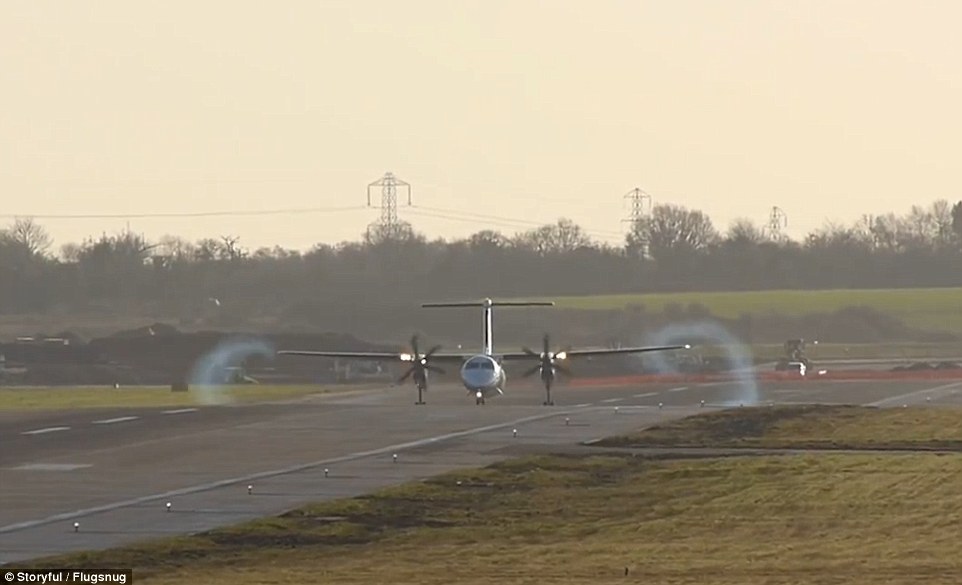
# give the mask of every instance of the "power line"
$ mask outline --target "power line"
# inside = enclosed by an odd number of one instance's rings
[[[545,226],[545,223],[519,219],[464,212],[440,208],[428,207],[414,207],[408,212],[416,215],[462,222],[477,223],[519,229]],[[602,239],[620,239],[624,236],[615,232],[582,228],[585,233]]]
[[[473,223],[509,228],[520,229],[529,229],[542,227],[546,225],[551,225],[544,222],[534,222],[509,218],[503,218],[488,216],[482,216],[466,214],[459,214],[427,212],[414,212],[426,217],[432,217],[457,221]],[[622,234],[582,227],[582,231],[586,234],[601,239],[619,239],[623,238]]]
[[[285,214],[318,213],[353,211],[365,209],[365,206],[353,206],[349,207],[325,207],[291,208],[260,210],[226,210],[199,212],[169,212],[147,213],[110,214],[0,214],[0,218],[13,219],[23,217],[29,217],[35,219],[127,219],[193,217],[235,216],[272,215]]]
[[[0,214],[0,218],[11,219],[26,217],[35,219],[62,220],[106,219],[192,218],[207,217],[250,216],[316,213],[333,213],[366,210],[368,206],[347,206],[341,207],[278,208],[262,210],[217,210],[197,212],[161,212],[98,214]],[[446,208],[427,206],[412,206],[407,212],[420,216],[446,220],[489,225],[507,228],[523,229],[545,226],[543,222],[486,214],[481,214]],[[586,234],[603,239],[621,239],[623,235],[616,232],[581,227]]]
[[[493,220],[495,221],[510,222],[535,227],[540,227],[546,224],[541,222],[511,218],[486,214],[481,214],[451,209],[426,206],[417,206],[416,209],[425,209],[438,212]],[[620,233],[608,230],[595,229],[582,227],[586,231],[598,234],[605,234],[614,237],[623,237]]]

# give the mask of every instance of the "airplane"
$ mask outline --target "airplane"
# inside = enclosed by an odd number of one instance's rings
[[[434,302],[421,304],[422,308],[457,307],[481,307],[483,316],[482,327],[482,353],[437,353],[441,346],[434,346],[426,354],[419,354],[417,347],[417,338],[412,338],[412,353],[287,350],[277,351],[278,355],[289,355],[376,360],[398,360],[413,364],[399,381],[413,375],[419,391],[418,404],[423,404],[421,392],[427,388],[428,371],[443,373],[442,369],[429,362],[461,362],[460,379],[467,392],[475,397],[477,405],[484,405],[487,397],[503,395],[507,377],[502,366],[503,361],[539,360],[539,365],[526,372],[526,376],[539,370],[547,392],[546,406],[552,404],[550,390],[555,370],[566,371],[555,361],[582,356],[594,356],[688,349],[690,345],[680,345],[572,350],[553,353],[548,351],[548,340],[546,336],[544,352],[536,353],[526,348],[521,352],[495,353],[493,343],[493,307],[554,306],[552,301],[496,301],[486,298],[480,301]]]

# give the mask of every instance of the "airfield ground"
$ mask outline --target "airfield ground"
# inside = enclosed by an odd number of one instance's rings
[[[744,314],[798,316],[814,313],[830,313],[848,307],[867,307],[900,319],[908,326],[934,331],[959,331],[962,326],[962,315],[958,310],[958,300],[962,288],[930,288],[926,289],[850,289],[828,290],[784,290],[762,291],[658,293],[617,295],[558,296],[550,297],[560,309],[621,309],[636,305],[644,306],[647,311],[658,313],[671,304],[685,308],[690,304],[699,304],[718,317],[734,319]]]
[[[548,454],[588,457],[599,449],[578,444],[740,404],[861,404],[896,408],[902,418],[926,409],[948,418],[934,406],[962,406],[962,381],[762,381],[754,394],[739,383],[590,387],[559,386],[554,407],[541,407],[542,391],[536,384],[512,385],[507,394],[480,408],[456,386],[432,386],[425,406],[414,406],[415,391],[408,387],[302,397],[265,403],[183,408],[151,408],[0,411],[0,502],[0,563],[23,562],[43,556],[129,545],[147,539],[203,532],[318,502],[321,517],[345,515],[353,505],[335,501],[455,470],[466,470],[522,456],[537,457],[491,470],[461,471],[469,481],[501,477],[514,487],[490,501],[505,504],[476,509],[479,525],[469,523],[447,534],[453,508],[466,504],[433,483],[440,515],[434,527],[408,521],[403,530],[390,521],[376,533],[382,548],[289,548],[300,533],[284,520],[264,520],[274,540],[263,538],[264,525],[218,553],[197,549],[197,539],[146,547],[133,565],[152,571],[158,582],[173,582],[186,574],[168,572],[196,556],[210,556],[211,562],[179,569],[205,582],[258,580],[281,559],[291,573],[277,582],[298,582],[308,571],[329,570],[325,582],[370,582],[378,579],[374,568],[390,562],[392,582],[437,582],[456,574],[466,583],[495,579],[574,583],[630,565],[635,575],[670,582],[696,582],[696,573],[728,567],[737,582],[777,582],[780,574],[802,578],[820,564],[816,543],[840,527],[829,519],[855,513],[836,538],[839,547],[823,563],[838,582],[857,582],[854,559],[893,554],[877,537],[861,557],[856,544],[873,533],[883,510],[895,514],[878,529],[891,539],[902,522],[917,522],[936,509],[946,514],[944,523],[926,524],[937,538],[957,512],[956,503],[933,484],[962,471],[955,459],[929,453],[906,468],[883,455],[809,454],[798,471],[773,454],[747,460],[689,460],[713,453],[617,450],[614,456],[591,457],[585,464],[620,480],[584,491],[584,470]],[[925,582],[950,582],[961,574],[937,557],[946,543],[937,539],[919,565],[895,559],[874,576],[926,576]],[[856,499],[858,482],[876,481],[892,487],[912,473],[911,494],[895,490],[877,500]],[[333,530],[348,542],[367,543],[373,536],[351,522],[317,530]],[[409,486],[382,496],[397,506],[414,506],[424,494]],[[588,524],[566,530],[554,522],[574,513]],[[653,506],[657,518],[633,516],[643,501]],[[855,482],[848,496],[837,495],[839,476]],[[753,554],[749,543],[766,535],[772,545]],[[677,532],[702,520],[707,525],[687,536]],[[827,508],[817,506],[819,493],[835,494]],[[777,494],[802,494],[794,507]],[[785,427],[773,427],[766,437],[785,437]],[[530,480],[555,488],[530,492]],[[542,501],[525,511],[525,498],[543,497]],[[761,506],[724,507],[741,499]],[[647,458],[681,457],[681,461],[654,461]],[[638,453],[651,464],[632,463]],[[845,469],[866,472],[858,480]],[[399,514],[387,504],[379,512]],[[427,542],[438,537],[446,543],[436,546]],[[491,517],[500,507],[508,516]],[[237,565],[239,556],[254,563]],[[430,569],[420,559],[433,558]]]

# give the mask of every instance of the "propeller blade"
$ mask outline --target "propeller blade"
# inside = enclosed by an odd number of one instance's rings
[[[441,349],[442,345],[434,345],[424,356],[424,358],[428,358],[432,355],[437,351]]]
[[[536,357],[540,357],[539,354],[533,351],[526,347],[522,347],[522,351],[528,355]]]
[[[543,337],[543,352],[546,356],[548,354],[550,350],[550,345],[549,336],[546,332]]]
[[[539,364],[531,368],[522,374],[522,377],[529,377],[540,370],[542,368],[541,364]]]
[[[412,352],[414,356],[414,360],[417,361],[421,357],[418,350],[418,338],[417,334],[412,335],[411,342]]]
[[[563,373],[569,376],[573,376],[573,375],[570,369],[566,366],[557,363],[553,365],[554,369]]]
[[[415,369],[415,367],[413,366],[407,370],[398,380],[399,383],[404,381],[411,376],[412,372],[413,373]]]

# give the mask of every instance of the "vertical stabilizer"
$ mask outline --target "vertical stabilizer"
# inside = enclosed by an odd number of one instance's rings
[[[486,298],[483,302],[483,331],[482,352],[486,355],[492,355],[493,351],[493,318],[492,301]]]
[[[554,303],[549,301],[492,301],[489,297],[481,301],[425,303],[421,306],[426,308],[449,307],[482,307],[483,311],[483,319],[482,326],[483,330],[482,345],[482,350],[485,355],[493,355],[494,351],[493,346],[493,307],[498,306],[554,306]]]

